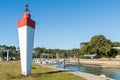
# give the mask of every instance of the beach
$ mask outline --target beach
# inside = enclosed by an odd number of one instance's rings
[[[79,64],[83,65],[84,66],[98,67],[105,68],[120,68],[120,59],[108,58],[105,58],[101,59],[79,59]],[[74,59],[70,59],[70,62],[66,64],[73,64],[71,65],[78,64],[78,60],[76,59],[77,60]]]

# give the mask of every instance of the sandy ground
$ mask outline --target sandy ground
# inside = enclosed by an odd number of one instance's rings
[[[120,60],[116,59],[80,59],[79,62],[81,64],[87,66],[99,67],[108,68],[120,68]],[[67,64],[75,64],[76,63],[77,65],[78,61],[76,58],[76,60],[74,59],[70,59],[70,62]]]

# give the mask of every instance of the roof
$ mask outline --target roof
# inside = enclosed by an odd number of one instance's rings
[[[88,55],[83,55],[86,56],[96,56],[96,54],[90,54]]]
[[[111,47],[115,49],[120,49],[120,47]]]

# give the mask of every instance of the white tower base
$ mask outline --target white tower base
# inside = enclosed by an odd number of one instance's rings
[[[22,73],[23,75],[27,75],[31,74],[32,64],[32,58],[33,50],[34,36],[34,29],[32,27],[26,26],[22,26],[24,27],[18,28],[19,35],[19,39],[20,43],[19,41],[20,45],[20,51],[21,63],[21,67]]]

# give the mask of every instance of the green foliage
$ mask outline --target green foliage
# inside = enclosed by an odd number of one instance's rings
[[[46,54],[47,55],[47,54],[51,56],[53,57],[51,58],[57,58],[55,57],[63,58],[74,57],[78,55],[80,51],[80,49],[76,48],[69,50],[53,49],[49,49],[37,47],[35,48],[34,49],[34,57],[39,58],[42,54]],[[46,56],[46,57],[47,57],[48,56]]]
[[[6,45],[0,45],[0,56],[2,58],[2,60],[6,60],[6,56],[7,56],[7,51],[9,51],[9,55],[10,57],[15,57],[17,60],[21,58],[18,58],[19,57],[19,54],[16,54],[18,52],[16,51],[16,47],[15,46],[6,46]],[[18,56],[17,55],[18,55]],[[17,57],[17,58],[16,57]]]
[[[113,46],[117,47],[115,46],[120,46],[120,43],[118,42],[112,42],[108,39],[104,38],[106,37],[102,35],[96,35],[91,38],[90,42],[85,42],[81,43],[82,47],[81,49],[81,53],[86,54],[97,54],[99,58],[100,57],[115,57],[113,56],[117,55],[117,51],[111,47],[115,47]]]
[[[112,42],[111,46],[114,47],[120,47],[120,42]]]
[[[34,48],[34,50],[33,54],[34,52],[33,56],[34,58],[38,58],[42,57],[43,54],[45,54],[47,55],[43,57],[46,58],[44,57],[49,57],[47,56],[48,54],[50,59],[51,58],[58,58],[56,57],[61,58],[76,57],[80,57],[78,55],[80,51],[80,49],[78,48],[74,48],[70,50],[66,50],[56,49],[48,49],[41,47],[43,48],[38,47]],[[20,50],[15,47],[16,46],[12,46],[0,45],[0,57],[5,60],[5,58],[7,55],[7,50],[11,50],[9,51],[10,55],[8,56],[12,57],[15,57],[15,60],[19,60],[20,58]],[[17,49],[17,51],[15,50]]]

